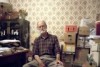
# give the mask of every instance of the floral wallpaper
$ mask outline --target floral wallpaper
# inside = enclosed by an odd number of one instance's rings
[[[29,22],[30,20],[30,38],[31,42],[33,41],[34,37],[35,34],[37,30],[36,27],[36,23],[41,20],[45,20],[48,26],[48,32],[58,36],[59,40],[62,36],[64,31],[64,26],[68,24],[73,24],[78,25],[80,24],[80,20],[83,18],[88,17],[92,19],[92,20],[96,20],[96,16],[99,12],[100,14],[100,0],[10,0],[10,2],[13,6],[13,9],[16,10],[23,9],[27,11],[28,12],[28,16],[26,18]]]

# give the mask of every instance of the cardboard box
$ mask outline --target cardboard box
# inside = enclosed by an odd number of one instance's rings
[[[90,34],[90,30],[89,27],[83,26],[85,27],[79,27],[79,35],[82,36],[88,36]]]
[[[84,40],[79,38],[78,38],[77,42],[77,46],[80,47],[84,47]]]
[[[100,43],[96,43],[94,40],[90,40],[89,43],[91,46],[91,51],[100,51]]]
[[[78,47],[82,47],[89,48],[90,47],[89,43],[87,39],[84,39],[84,37],[78,37],[77,41],[77,45]]]
[[[66,43],[70,43],[71,44],[76,42],[76,33],[64,33],[64,42]]]
[[[100,44],[100,38],[98,39],[93,39],[94,42],[95,40],[95,42]]]
[[[91,52],[92,55],[93,53],[93,58],[94,60],[97,64],[97,66],[100,66],[100,52]]]
[[[100,51],[100,45],[96,44],[93,44],[91,48],[91,51]]]
[[[66,52],[75,52],[75,45],[73,44],[65,44],[63,47],[63,51]]]
[[[81,62],[87,61],[87,56],[89,53],[89,48],[76,48],[76,52],[75,55],[78,61],[79,59],[80,61]]]
[[[65,32],[77,32],[78,29],[76,25],[66,25],[65,28]]]

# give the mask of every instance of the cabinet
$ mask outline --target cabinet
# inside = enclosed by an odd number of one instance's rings
[[[27,61],[26,62],[27,58],[27,54],[28,50],[21,50],[20,52],[16,52],[8,55],[0,56],[0,67],[22,67],[24,63],[25,64]]]
[[[1,21],[0,22],[0,40],[9,39],[13,39],[20,40],[20,23],[19,25],[18,21],[13,20],[9,20],[5,21],[7,20],[3,20]]]
[[[24,19],[15,19],[13,20],[0,20],[0,40],[11,39],[21,40],[20,41],[20,45],[26,48],[29,48],[29,35],[30,31],[29,26],[29,21],[28,21]]]

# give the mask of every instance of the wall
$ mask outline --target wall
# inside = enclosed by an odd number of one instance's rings
[[[63,35],[64,27],[66,24],[74,24],[79,25],[81,19],[85,17],[88,17],[94,20],[96,19],[96,14],[100,13],[100,0],[10,0],[11,4],[12,3],[14,10],[24,9],[28,12],[28,16],[25,18],[30,21],[30,27],[31,31],[30,29],[31,42],[32,42],[34,38],[34,34],[36,31],[36,23],[41,20],[45,20],[47,22],[48,28],[48,32],[52,33],[56,35],[60,38]]]

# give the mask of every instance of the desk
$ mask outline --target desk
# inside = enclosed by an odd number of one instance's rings
[[[22,67],[22,65],[26,63],[26,52],[27,54],[28,50],[21,50],[21,51],[13,53],[9,55],[0,56],[0,67]]]

